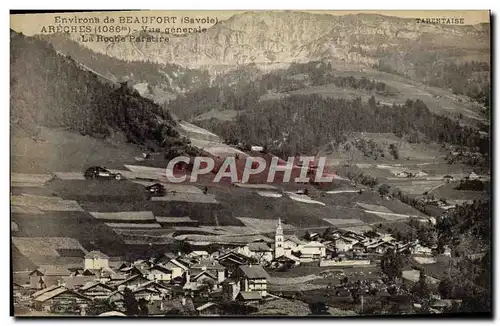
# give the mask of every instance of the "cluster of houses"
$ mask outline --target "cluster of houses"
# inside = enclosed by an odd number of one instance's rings
[[[14,283],[14,293],[18,293],[18,297],[28,293],[31,308],[44,311],[77,314],[85,314],[93,304],[104,302],[115,311],[126,313],[126,291],[131,292],[137,301],[144,300],[149,307],[148,311],[154,311],[158,314],[166,315],[176,301],[180,302],[182,306],[193,305],[192,314],[218,314],[216,302],[239,300],[243,302],[260,301],[268,296],[267,289],[268,273],[259,264],[252,264],[253,260],[248,257],[231,251],[219,256],[202,251],[194,251],[186,255],[166,254],[156,259],[140,260],[130,263],[122,263],[118,266],[111,267],[109,257],[99,251],[92,251],[85,256],[82,268],[67,269],[52,267],[39,267],[29,273],[29,281],[25,284]]]
[[[148,303],[150,314],[167,314],[175,303],[192,314],[210,315],[219,313],[219,304],[237,301],[244,304],[272,300],[274,296],[267,291],[270,277],[265,268],[272,269],[285,267],[292,268],[301,264],[318,264],[322,266],[369,263],[368,257],[372,254],[379,255],[390,249],[417,255],[432,255],[432,250],[421,245],[416,241],[405,243],[398,242],[390,235],[371,232],[361,234],[353,231],[333,230],[327,234],[308,233],[304,240],[292,235],[284,235],[280,219],[275,234],[274,243],[258,240],[239,247],[228,249],[221,249],[212,253],[198,250],[185,254],[166,253],[159,257],[143,260],[138,260],[132,263],[122,262],[117,264],[100,251],[91,251],[85,255],[82,266],[70,269],[53,267],[38,267],[29,273],[29,278],[24,284],[14,283],[14,293],[29,293],[30,308],[47,311],[85,314],[93,304],[104,302],[115,311],[127,313],[126,296],[132,294],[136,299]]]
[[[413,255],[431,256],[433,251],[431,248],[421,245],[418,240],[406,242],[398,241],[390,234],[383,234],[376,232],[371,232],[362,234],[351,231],[343,231],[337,230],[329,234],[328,238],[333,238],[333,240],[325,241],[324,242],[332,252],[332,257],[345,255],[345,253],[350,253],[354,256],[361,257],[371,254],[384,254],[386,251],[391,250],[401,253],[407,253]]]

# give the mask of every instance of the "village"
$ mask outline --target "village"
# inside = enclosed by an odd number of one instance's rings
[[[131,262],[117,261],[97,250],[88,252],[83,258],[79,268],[66,269],[49,266],[41,266],[25,274],[14,273],[13,288],[16,310],[38,314],[122,316],[133,315],[200,315],[204,316],[266,314],[266,309],[275,302],[299,302],[310,307],[310,314],[358,314],[370,297],[378,298],[406,295],[414,284],[420,281],[422,272],[414,269],[402,270],[400,281],[388,280],[380,268],[381,257],[389,252],[422,261],[433,259],[436,250],[421,245],[418,240],[405,243],[398,241],[390,234],[383,234],[372,231],[361,234],[357,232],[331,229],[323,234],[307,232],[302,238],[284,234],[280,218],[278,219],[273,243],[269,243],[264,240],[257,240],[242,246],[231,248],[222,248],[210,253],[204,250],[193,250],[189,252],[168,253]],[[453,300],[443,300],[433,291],[430,313],[439,313],[452,306]],[[310,287],[311,292],[323,290],[316,298],[306,296],[308,279],[325,281],[327,286]],[[351,307],[349,311],[328,303],[332,297],[344,300]],[[425,282],[434,290],[440,280],[425,275]],[[412,301],[410,313],[419,311],[420,303]],[[439,256],[451,257],[450,248]]]

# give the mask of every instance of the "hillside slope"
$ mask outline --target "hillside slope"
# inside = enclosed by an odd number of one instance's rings
[[[69,131],[100,138],[112,137],[127,142],[158,149],[175,142],[180,149],[188,151],[191,149],[187,141],[180,138],[174,119],[159,106],[152,101],[141,97],[138,92],[132,89],[126,84],[115,86],[109,83],[102,83],[101,78],[90,72],[82,69],[73,59],[59,55],[49,44],[39,39],[26,37],[11,31],[11,72],[10,76],[11,94],[11,127],[13,132],[23,130],[36,137],[40,127],[59,128]]]
[[[210,76],[206,70],[192,69],[182,67],[178,65],[166,63],[160,64],[150,61],[129,61],[116,58],[96,52],[69,38],[64,34],[54,34],[41,36],[39,38],[52,44],[57,51],[71,57],[86,69],[96,72],[105,77],[117,82],[131,81],[134,88],[138,90],[141,96],[153,99],[158,103],[162,103],[178,94],[204,85],[208,85],[210,81]]]

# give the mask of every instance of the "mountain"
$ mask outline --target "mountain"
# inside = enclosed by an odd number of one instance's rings
[[[223,65],[239,65],[252,63],[267,64],[328,60],[372,66],[379,65],[389,65],[394,70],[410,75],[415,74],[416,67],[410,63],[416,59],[423,56],[426,60],[432,57],[441,60],[451,59],[456,60],[466,59],[471,60],[489,61],[490,43],[490,33],[488,24],[470,26],[417,23],[416,20],[369,14],[362,14],[339,16],[298,12],[248,12],[236,15],[211,27],[204,33],[197,33],[184,36],[167,35],[170,42],[157,43],[133,42],[87,42],[81,43],[97,52],[126,60],[152,61],[162,63],[177,64],[187,67],[201,67]],[[80,35],[72,35],[75,40],[81,41]]]
[[[11,64],[10,68],[11,102],[11,125],[13,130],[23,130],[36,136],[39,127],[55,128],[100,138],[115,137],[127,142],[159,149],[174,143],[182,151],[190,151],[191,148],[187,141],[181,138],[175,120],[158,105],[151,100],[141,97],[138,92],[125,83],[103,82],[103,78],[85,69],[71,58],[58,54],[51,45],[37,38],[24,36],[11,31]]]
[[[88,70],[114,82],[121,82],[128,81],[139,92],[141,96],[151,99],[160,104],[188,90],[210,84],[210,76],[206,70],[194,69],[185,68],[181,66],[173,64],[161,64],[150,61],[127,61],[99,53],[93,51],[63,34],[47,35],[39,36],[39,38],[50,43],[59,52],[70,57],[77,62],[84,70]]]

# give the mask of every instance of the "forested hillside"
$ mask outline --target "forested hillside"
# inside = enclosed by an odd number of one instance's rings
[[[306,63],[293,63],[289,67],[258,76],[251,64],[219,76],[212,86],[200,87],[179,96],[174,100],[168,103],[168,107],[178,116],[188,119],[194,117],[214,109],[225,110],[229,109],[239,111],[254,107],[266,93],[284,93],[304,88],[310,86],[318,86],[332,83],[339,87],[361,90],[373,91],[378,94],[385,96],[397,93],[397,90],[382,82],[366,78],[356,78],[352,76],[339,76],[333,72],[330,63],[315,61]],[[244,76],[237,79],[228,77],[238,75]]]
[[[414,57],[415,74],[411,77],[415,80],[423,82],[427,84],[445,89],[450,89],[455,94],[468,96],[488,108],[490,107],[491,87],[490,82],[491,68],[489,63],[477,61],[465,62],[440,62],[437,54],[428,54],[418,57]],[[400,73],[394,69],[390,64],[386,64],[382,59],[376,68],[392,73]]]
[[[180,139],[175,122],[169,114],[152,101],[142,97],[125,83],[115,86],[101,83],[96,75],[81,68],[73,59],[57,54],[51,45],[37,38],[27,37],[11,31],[11,126],[22,128],[34,134],[39,126],[57,128],[92,136],[105,137],[117,132],[122,134],[128,142],[156,147],[162,147],[175,142],[183,150],[190,151],[191,147],[186,140]]]
[[[122,60],[93,51],[72,40],[65,35],[57,34],[40,36],[40,38],[47,41],[53,45],[55,49],[67,55],[86,67],[102,75],[114,78],[119,81],[132,81],[135,83],[147,83],[150,85],[160,87],[162,90],[175,93],[187,89],[193,89],[209,83],[210,79],[208,72],[205,70],[185,68],[174,64],[160,64],[148,61],[130,61]]]
[[[309,154],[317,152],[319,147],[332,141],[338,144],[345,141],[345,135],[349,132],[375,132],[379,133],[392,132],[413,142],[434,141],[440,143],[447,143],[468,147],[487,155],[489,150],[489,139],[480,135],[478,130],[466,126],[462,126],[456,121],[431,113],[422,101],[413,101],[409,100],[403,105],[395,105],[391,106],[377,104],[373,98],[368,101],[325,98],[318,95],[294,95],[282,99],[265,101],[260,102],[238,115],[234,122],[220,122],[214,119],[207,121],[199,121],[200,125],[219,134],[230,142],[239,142],[243,141],[267,145],[268,149],[283,157],[298,154]]]

